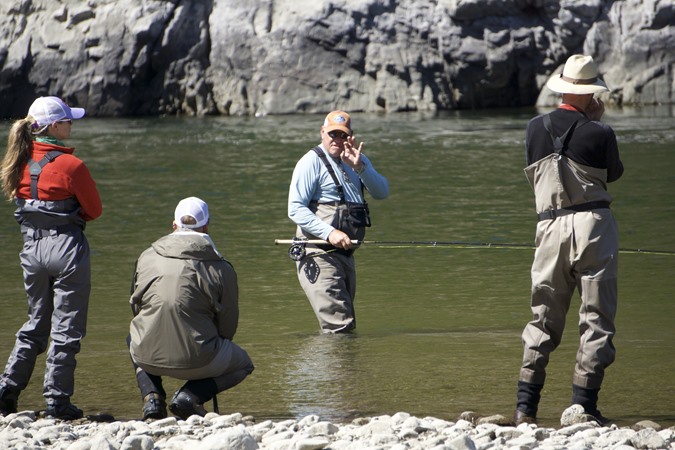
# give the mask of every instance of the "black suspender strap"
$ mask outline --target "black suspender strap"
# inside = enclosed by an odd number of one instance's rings
[[[47,153],[39,162],[35,162],[32,158],[28,161],[30,177],[31,179],[31,197],[36,200],[38,199],[38,180],[44,166],[49,163],[55,160],[59,156],[63,154],[62,152],[54,150]]]
[[[324,164],[329,174],[332,178],[335,184],[339,194],[340,198],[340,204],[345,204],[346,202],[343,185],[342,187],[337,176],[332,166],[328,160],[323,150],[319,146],[315,146],[312,150],[317,154]]]
[[[573,123],[565,132],[562,136],[555,136],[552,129],[552,125],[550,117],[550,113],[543,116],[544,127],[549,133],[551,137],[554,148],[555,153],[561,155],[566,151],[570,140],[573,133],[577,125],[578,120]]]

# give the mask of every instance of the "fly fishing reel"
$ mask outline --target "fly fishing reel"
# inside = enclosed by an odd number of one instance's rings
[[[288,250],[288,254],[291,260],[296,261],[296,262],[301,260],[305,257],[306,253],[306,246],[307,244],[306,239],[298,238],[294,238],[293,243]]]

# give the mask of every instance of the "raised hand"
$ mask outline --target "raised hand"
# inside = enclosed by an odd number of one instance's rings
[[[599,121],[604,113],[605,109],[603,101],[599,99],[593,98],[584,112],[585,112],[590,119],[594,121]]]
[[[358,147],[355,147],[355,140],[354,136],[349,136],[344,143],[344,150],[340,156],[342,161],[353,169],[358,172],[362,169],[363,165],[361,161],[361,152],[364,144],[363,142],[359,143]]]

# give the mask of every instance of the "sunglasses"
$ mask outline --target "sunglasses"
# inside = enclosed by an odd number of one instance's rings
[[[331,131],[327,134],[333,139],[338,138],[342,140],[346,140],[349,136],[347,133],[339,131]]]

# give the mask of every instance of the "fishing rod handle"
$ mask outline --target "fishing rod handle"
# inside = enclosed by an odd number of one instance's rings
[[[307,239],[309,240],[300,239],[296,240],[292,239],[275,239],[275,245],[283,245],[302,244],[317,245],[321,245],[330,244],[328,241],[319,239]],[[352,245],[359,245],[363,241],[355,240],[351,240]]]

